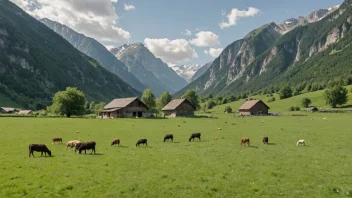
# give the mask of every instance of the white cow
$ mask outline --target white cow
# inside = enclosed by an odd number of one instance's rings
[[[305,140],[299,140],[296,145],[297,146],[304,145],[305,147]]]

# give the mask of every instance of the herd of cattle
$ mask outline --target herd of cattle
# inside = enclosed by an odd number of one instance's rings
[[[95,150],[96,142],[94,141],[86,142],[82,142],[78,140],[71,140],[66,143],[66,147],[80,154],[83,150],[84,151],[86,155],[86,150],[92,150],[91,154],[95,154]],[[51,156],[51,150],[49,150],[45,144],[30,144],[29,147],[29,157],[32,155],[34,158],[34,151],[39,152],[41,152],[41,157],[43,154]],[[189,142],[194,141],[196,137],[197,138],[201,141],[201,133],[192,133],[189,139]],[[245,137],[241,139],[241,145],[245,145],[250,146],[250,139],[247,137]],[[137,147],[142,144],[148,146],[147,141],[147,139],[139,139],[136,144],[136,148]],[[166,134],[164,137],[164,142],[168,141],[172,141],[173,143],[173,134]],[[116,145],[120,146],[120,139],[114,139],[111,144],[111,146]],[[53,138],[52,141],[52,145],[56,142],[62,143],[62,138]],[[305,140],[299,140],[296,145],[296,146],[305,145]],[[269,144],[268,137],[267,136],[263,137],[263,144]],[[217,140],[217,136],[213,139]]]

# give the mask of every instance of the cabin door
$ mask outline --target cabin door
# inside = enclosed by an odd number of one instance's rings
[[[133,117],[136,117],[137,116],[137,112],[133,112]]]
[[[138,112],[138,117],[143,117],[143,112]]]

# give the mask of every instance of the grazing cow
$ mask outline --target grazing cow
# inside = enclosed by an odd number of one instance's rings
[[[30,144],[29,147],[29,158],[32,154],[33,157],[35,157],[33,153],[34,151],[41,152],[41,156],[42,156],[44,151],[45,155],[46,157],[47,152],[50,157],[51,155],[51,151],[47,148],[45,144]]]
[[[147,143],[147,139],[139,139],[136,144],[136,148],[138,145],[138,148],[140,144],[144,144],[144,145],[148,146]]]
[[[268,137],[266,136],[264,137],[263,138],[263,142],[264,144],[268,144]]]
[[[116,145],[118,145],[119,147],[120,143],[120,139],[114,139],[111,144],[111,146]]]
[[[189,141],[190,143],[192,139],[194,142],[195,137],[196,138],[200,139],[198,140],[201,141],[201,133],[192,133],[189,139]]]
[[[81,141],[77,140],[71,140],[73,141],[68,141],[66,144],[66,146],[68,149],[69,147],[71,151],[73,148],[76,148],[77,144],[81,143]]]
[[[166,140],[171,140],[173,143],[173,134],[166,134],[164,137],[164,142],[166,142]]]
[[[297,146],[301,146],[301,145],[305,146],[305,140],[299,140],[296,145]]]
[[[80,155],[83,150],[85,151],[85,155],[86,154],[86,150],[92,150],[91,154],[93,154],[94,151],[94,155],[96,151],[95,150],[96,142],[92,141],[91,142],[87,142],[79,143],[80,144],[78,148],[78,152]],[[76,147],[77,149],[77,146]]]
[[[250,139],[247,137],[245,137],[241,139],[241,145],[246,145],[247,143],[247,146],[250,146]]]
[[[57,137],[52,139],[52,144],[55,144],[53,143],[58,142],[62,143],[62,138],[59,138]]]

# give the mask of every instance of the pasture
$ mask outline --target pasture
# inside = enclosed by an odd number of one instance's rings
[[[292,116],[237,118],[232,115],[218,114],[219,119],[201,118],[157,119],[124,119],[106,120],[71,118],[0,118],[0,167],[1,171],[0,184],[0,197],[161,197],[317,197],[345,197],[352,196],[352,151],[350,123],[352,114],[317,114],[301,117]],[[67,149],[64,144],[51,144],[52,137],[62,137],[65,144],[69,140],[96,141],[96,155],[77,154]],[[39,152],[34,153],[35,157],[28,158],[28,145],[32,143],[44,143],[52,152],[53,157],[41,157]],[[189,135],[193,132],[202,132],[202,142],[188,142]],[[173,133],[175,143],[164,143],[163,138],[165,133]],[[136,148],[136,141],[141,138],[148,138],[148,146]],[[246,136],[251,140],[251,147],[240,146],[240,139]],[[120,138],[121,146],[110,146],[113,138]],[[306,146],[297,147],[296,142],[300,139],[306,140]],[[262,140],[264,136],[269,136],[269,145],[263,145]],[[327,122],[321,119],[327,117]]]

